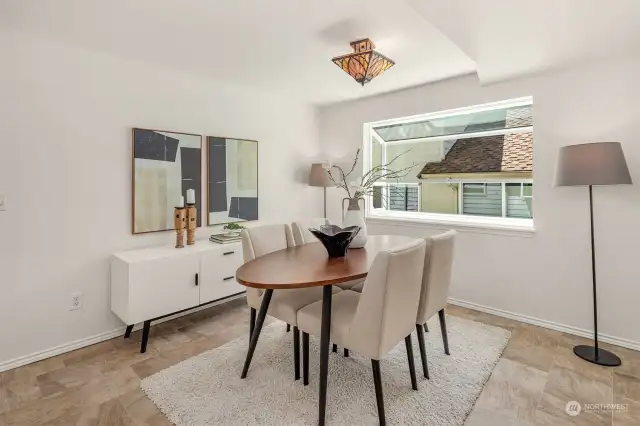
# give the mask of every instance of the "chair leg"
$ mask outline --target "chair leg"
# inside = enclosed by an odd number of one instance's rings
[[[441,309],[438,313],[442,336],[445,352],[446,355],[450,355],[448,341],[448,337],[446,328],[445,313],[444,309]]]
[[[405,338],[405,342],[407,354],[410,373],[411,378],[412,390],[418,390],[416,375],[415,368],[413,351],[411,333]]]
[[[309,382],[309,334],[304,332],[302,334],[303,356],[303,384],[306,386]]]
[[[287,324],[286,328],[286,332],[290,332],[290,324]]]
[[[333,344],[332,349],[333,352],[337,352],[337,344]]]
[[[293,330],[294,352],[294,376],[296,381],[300,379],[300,353],[299,355],[300,347],[300,333],[298,327],[294,325]]]
[[[379,423],[381,426],[385,426],[386,424],[384,405],[383,391],[382,389],[380,369],[379,360],[371,359],[372,366],[372,370],[373,374],[376,397],[377,408],[378,408]]]
[[[427,332],[429,332],[429,329],[427,324],[425,321],[424,326],[424,330]]]
[[[423,326],[419,324],[416,325],[416,330],[418,338],[422,365],[424,377],[428,379],[430,378],[429,375],[427,361],[425,343]]]
[[[343,351],[344,357],[349,357],[349,350],[346,348],[345,347]]]
[[[255,326],[256,318],[256,309],[252,308],[250,310],[250,322],[249,327],[250,325],[250,331],[249,338],[251,339]]]

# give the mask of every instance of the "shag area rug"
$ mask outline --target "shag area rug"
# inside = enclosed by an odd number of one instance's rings
[[[287,333],[283,323],[277,322],[263,328],[247,379],[242,380],[240,376],[248,346],[248,337],[243,337],[189,359],[142,380],[142,390],[176,426],[232,425],[316,425],[318,412],[319,360],[318,339],[310,337],[310,384],[303,387],[302,380],[294,381],[292,333]],[[430,380],[423,377],[416,334],[412,336],[419,391],[412,391],[404,340],[380,361],[387,424],[399,425],[461,426],[471,411],[511,335],[507,330],[447,315],[447,327],[449,332],[450,356],[444,354],[439,324],[436,317],[429,322],[430,333],[425,332]],[[326,424],[331,425],[378,425],[375,394],[370,360],[353,352],[349,358],[343,357],[341,348],[337,353],[330,352]]]

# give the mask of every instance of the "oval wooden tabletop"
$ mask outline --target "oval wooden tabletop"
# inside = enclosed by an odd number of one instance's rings
[[[370,266],[377,253],[414,240],[416,238],[394,235],[374,235],[368,237],[365,247],[360,249],[349,249],[346,256],[342,258],[329,258],[325,248],[321,243],[310,243],[273,252],[248,262],[241,266],[236,272],[236,280],[241,284],[248,287],[264,289],[288,289],[321,286],[346,282],[356,279],[363,278],[367,275]]]

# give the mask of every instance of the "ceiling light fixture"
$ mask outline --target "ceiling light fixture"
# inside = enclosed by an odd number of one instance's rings
[[[374,50],[376,45],[369,39],[364,39],[358,40],[350,43],[354,51],[354,53],[332,58],[333,62],[352,77],[363,86],[374,78],[380,75],[395,64],[395,62]]]

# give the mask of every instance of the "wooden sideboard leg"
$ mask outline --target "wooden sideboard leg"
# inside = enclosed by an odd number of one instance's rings
[[[132,330],[134,326],[135,325],[127,325],[126,330],[124,336],[125,339],[130,337]]]
[[[141,346],[141,353],[145,353],[146,352],[149,334],[151,322],[150,320],[144,322],[142,339]]]

